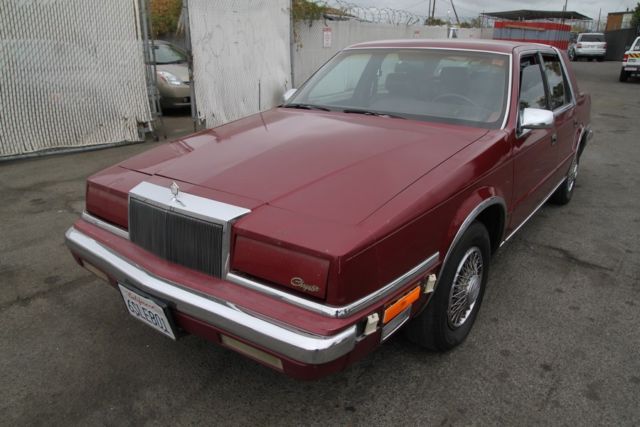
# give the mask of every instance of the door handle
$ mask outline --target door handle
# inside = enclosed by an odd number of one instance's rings
[[[551,138],[551,145],[555,145],[557,142],[557,135],[558,134],[554,133]]]

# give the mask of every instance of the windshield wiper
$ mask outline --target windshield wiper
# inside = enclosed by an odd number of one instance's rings
[[[342,112],[347,113],[360,114],[367,115],[394,118],[405,119],[407,118],[401,116],[382,112],[370,111],[371,110],[350,109],[346,109]]]
[[[284,108],[292,108],[310,110],[332,111],[328,108],[310,104],[294,103],[292,103],[290,104],[283,105]]]

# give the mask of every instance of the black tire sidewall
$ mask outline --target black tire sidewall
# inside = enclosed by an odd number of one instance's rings
[[[488,278],[491,253],[489,236],[485,227],[480,222],[474,222],[466,231],[454,248],[441,273],[438,286],[428,308],[429,321],[426,326],[431,330],[424,332],[433,334],[433,348],[442,351],[446,351],[462,343],[468,335],[474,323],[482,302]],[[483,274],[480,291],[474,307],[464,324],[457,328],[453,329],[449,326],[448,315],[449,297],[456,271],[460,262],[469,248],[475,246],[479,248],[483,259]]]
[[[551,199],[551,202],[558,205],[563,205],[568,204],[571,200],[576,187],[577,178],[574,179],[573,186],[569,190],[569,184],[568,177],[563,182],[553,195]],[[579,169],[578,151],[576,151],[576,161]],[[569,165],[569,170],[567,174],[567,177],[571,171],[571,166],[573,163]]]

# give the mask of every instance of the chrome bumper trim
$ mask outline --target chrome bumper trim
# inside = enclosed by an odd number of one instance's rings
[[[129,240],[129,235],[128,231],[119,227],[115,226],[92,215],[85,211],[83,211],[81,217],[85,221],[89,223],[112,233],[118,236]]]
[[[278,290],[233,272],[227,273],[226,280],[257,291],[275,298],[308,310],[328,317],[341,318],[347,317],[362,310],[414,281],[434,267],[439,259],[439,252],[436,252],[428,258],[399,277],[376,291],[350,304],[343,306],[331,306],[318,303]]]
[[[333,336],[320,336],[285,326],[279,322],[271,321],[229,302],[185,289],[174,283],[169,282],[154,276],[73,227],[65,233],[66,243],[73,253],[122,282],[131,284],[150,294],[168,302],[179,311],[206,322],[215,327],[288,358],[307,364],[323,364],[337,359],[354,349],[356,341],[356,326],[354,325]]]

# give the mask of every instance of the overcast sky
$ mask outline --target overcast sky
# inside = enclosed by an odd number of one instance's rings
[[[459,16],[466,19],[475,17],[482,12],[491,12],[524,9],[545,10],[562,10],[565,0],[494,0],[489,2],[468,0],[453,0]],[[607,13],[634,9],[636,5],[636,0],[568,0],[567,10],[576,11],[597,20],[600,8],[602,11],[602,21],[606,22]],[[428,0],[346,0],[344,1],[366,7],[390,8],[407,10],[422,15],[427,15]],[[451,10],[450,0],[436,0],[436,17],[447,17],[447,11]],[[453,13],[450,14],[453,20]],[[329,0],[328,3],[333,3]]]

